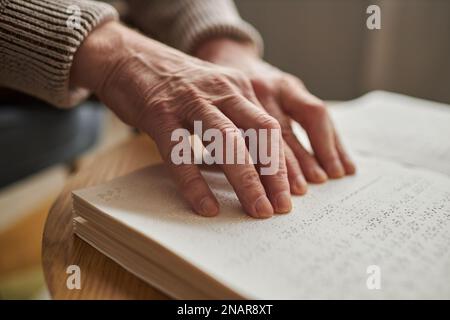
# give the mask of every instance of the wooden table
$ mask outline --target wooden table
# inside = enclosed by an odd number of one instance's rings
[[[113,261],[74,235],[72,228],[71,191],[77,189],[97,184],[128,173],[146,165],[153,164],[161,161],[155,145],[150,139],[144,136],[138,136],[132,138],[124,143],[95,157],[87,167],[82,169],[67,183],[62,192],[50,211],[46,222],[43,239],[42,251],[43,267],[46,281],[52,298],[57,299],[164,299],[168,297],[128,272]],[[81,272],[81,289],[68,289],[66,283],[69,275],[65,272],[70,265],[79,265]]]

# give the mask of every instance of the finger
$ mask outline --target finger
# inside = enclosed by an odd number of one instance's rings
[[[335,141],[338,153],[345,170],[346,174],[350,175],[355,174],[356,170],[356,166],[355,166],[354,162],[348,154],[343,145],[338,135],[335,132]]]
[[[280,126],[278,122],[260,107],[252,103],[247,99],[241,96],[237,96],[222,102],[219,107],[238,127],[245,129],[258,129],[257,134],[257,139],[259,154],[261,156],[261,148],[265,148],[270,154],[267,155],[271,162],[261,166],[260,157],[256,157],[259,163],[257,166],[260,173],[260,178],[265,188],[267,194],[274,208],[276,213],[286,213],[291,211],[292,207],[289,184]],[[267,170],[269,166],[272,170]],[[272,135],[275,140],[272,140]]]
[[[345,172],[338,153],[335,142],[334,131],[332,124],[325,106],[320,100],[312,95],[302,86],[293,84],[293,81],[284,81],[281,91],[281,98],[283,107],[293,119],[299,122],[306,131],[310,140],[314,152],[320,164],[325,170],[328,176],[332,178],[338,178],[343,176]]]
[[[327,176],[315,159],[301,144],[293,133],[291,126],[291,121],[283,112],[274,98],[269,95],[264,96],[259,96],[258,98],[267,110],[278,119],[282,129],[284,139],[292,150],[297,160],[304,175],[308,181],[315,183],[321,183],[327,180]]]
[[[174,146],[181,142],[172,140],[172,132],[182,126],[177,123],[171,123],[168,121],[164,121],[164,124],[160,125],[156,131],[153,127],[153,136],[160,152],[172,175],[177,184],[182,195],[194,210],[197,213],[203,216],[214,216],[218,214],[219,210],[219,204],[200,172],[199,168],[193,164],[176,164],[172,154]],[[187,130],[186,133],[189,138],[189,133]]]
[[[289,182],[291,189],[291,193],[298,195],[304,195],[307,191],[307,183],[300,167],[297,159],[291,148],[290,148],[285,141],[284,145],[284,149]]]
[[[246,212],[253,217],[258,218],[267,218],[273,216],[273,208],[267,196],[258,174],[253,164],[248,160],[250,157],[243,138],[235,125],[221,112],[215,106],[197,104],[187,117],[187,121],[192,122],[201,120],[204,130],[211,129],[217,129],[223,141],[223,148],[222,152],[224,163],[220,164],[222,169],[233,188],[243,207]],[[247,161],[241,164],[236,163],[237,157],[241,157]],[[235,163],[230,164],[226,164],[226,160],[231,156]],[[233,141],[233,148],[228,148],[227,144]]]
[[[315,158],[305,149],[301,143],[297,138],[292,132],[285,133],[284,138],[286,142],[291,149],[298,160],[302,171],[307,181],[314,183],[322,183],[327,181],[327,176],[323,169],[320,166]]]
[[[307,183],[300,167],[298,161],[293,152],[286,142],[283,140],[284,151],[287,171],[291,194],[304,195],[307,191]],[[273,116],[277,119],[281,127],[282,135],[284,137],[284,133],[287,129],[290,130],[290,124],[288,119],[283,113],[277,103],[275,98],[271,95],[267,95],[261,96],[257,98],[255,95],[252,95],[248,98],[252,101],[256,101],[262,104],[267,111]]]

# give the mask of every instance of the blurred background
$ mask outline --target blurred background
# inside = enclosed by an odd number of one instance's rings
[[[450,103],[450,0],[340,0],[236,0],[236,4],[242,16],[259,30],[265,40],[265,59],[284,70],[299,76],[313,93],[325,100],[349,100],[375,89],[387,90],[432,100]],[[2,155],[0,159],[0,299],[39,299],[48,298],[41,267],[41,243],[43,228],[48,211],[69,177],[92,162],[96,154],[123,142],[133,134],[131,129],[122,124],[116,117],[96,102],[89,102],[73,110],[56,110],[39,102],[16,93],[0,89],[0,127]],[[367,6],[377,4],[381,9],[381,30],[370,30],[366,28]],[[122,1],[112,1],[125,15],[126,9]],[[24,161],[15,161],[18,157]]]
[[[259,0],[239,0],[235,2],[242,16],[256,27],[263,36],[265,44],[265,58],[275,65],[300,77],[311,91],[325,100],[346,100],[354,98],[372,90],[381,89],[448,103],[450,102],[450,0],[444,0]],[[381,30],[370,30],[366,28],[367,6],[377,4],[381,9]]]

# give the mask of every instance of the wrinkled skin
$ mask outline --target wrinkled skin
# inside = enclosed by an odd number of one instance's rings
[[[154,139],[182,194],[196,213],[206,216],[213,216],[219,213],[219,204],[195,164],[174,165],[170,158],[172,148],[176,142],[171,141],[171,133],[178,128],[191,128],[194,121],[201,119],[204,129],[215,128],[225,135],[227,131],[252,128],[282,130],[283,136],[276,151],[279,167],[275,175],[260,175],[253,164],[225,164],[220,166],[236,193],[245,211],[254,218],[267,218],[276,213],[285,213],[291,210],[291,193],[302,194],[306,192],[306,179],[313,182],[323,182],[329,177],[335,178],[354,172],[354,167],[340,144],[323,103],[307,92],[300,81],[261,61],[247,46],[239,44],[229,50],[230,54],[240,49],[248,61],[245,67],[226,55],[218,54],[224,44],[211,42],[214,46],[200,46],[197,56],[203,60],[185,54],[135,32],[115,22],[109,22],[99,27],[89,35],[75,55],[70,84],[90,89],[125,122],[142,130]],[[298,121],[307,131],[316,155],[309,154],[300,144],[290,131],[290,118]],[[236,152],[248,154],[245,143],[238,143]]]

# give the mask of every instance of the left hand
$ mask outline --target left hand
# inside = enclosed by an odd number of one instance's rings
[[[247,75],[251,82],[256,96],[253,102],[259,104],[280,123],[285,144],[284,149],[289,180],[293,193],[302,194],[306,192],[307,184],[305,180],[315,183],[325,182],[329,178],[338,178],[355,173],[355,165],[345,150],[338,136],[324,102],[310,93],[306,88],[301,80],[274,67],[259,58],[253,46],[225,38],[211,40],[202,44],[195,52],[196,57],[218,64],[239,69]],[[305,129],[313,149],[313,154],[306,150],[294,134],[291,127],[291,120],[297,121]]]

